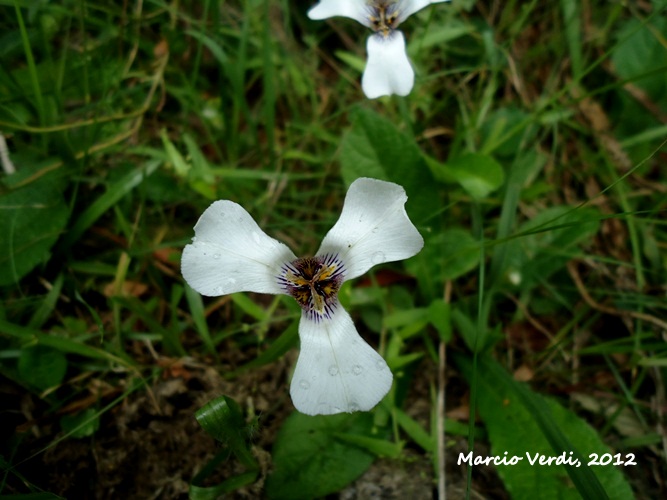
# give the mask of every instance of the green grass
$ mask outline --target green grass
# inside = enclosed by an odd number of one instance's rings
[[[502,4],[464,0],[431,5],[402,24],[417,77],[411,96],[366,100],[359,86],[368,30],[347,18],[310,22],[305,2],[248,0],[244,2],[117,2],[0,0],[0,126],[17,173],[0,175],[0,356],[2,437],[0,495],[92,496],[109,488],[145,496],[211,498],[241,489],[256,497],[323,497],[379,470],[405,473],[428,492],[534,497],[659,497],[667,474],[661,431],[666,370],[667,196],[664,158],[667,151],[667,4],[660,0],[645,3],[507,1]],[[312,254],[338,216],[348,184],[364,175],[400,183],[408,193],[407,211],[426,241],[422,252],[408,261],[381,266],[342,288],[340,297],[362,335],[384,355],[396,378],[391,392],[371,413],[337,417],[305,417],[294,412],[288,389],[297,346],[298,307],[291,298],[249,294],[204,298],[187,287],[180,274],[180,255],[201,212],[216,199],[230,199],[244,206],[268,234],[287,243],[298,256]],[[466,466],[456,462],[468,450],[480,455],[573,454],[588,463],[589,454],[634,457],[637,465],[563,466]],[[114,451],[126,449],[127,459],[114,463]],[[394,484],[382,494],[403,497]],[[146,461],[156,465],[152,473],[139,468]]]

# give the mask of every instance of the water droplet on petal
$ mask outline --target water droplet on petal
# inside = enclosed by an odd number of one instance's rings
[[[378,232],[379,231],[379,227],[375,226],[377,227],[375,227],[372,229],[372,233],[374,233],[374,234]]]
[[[355,365],[352,367],[352,371],[354,375],[360,375],[363,371],[363,367],[359,365]]]
[[[256,245],[261,245],[261,239],[259,233],[255,232],[253,232],[252,235],[254,241]]]
[[[332,376],[336,376],[339,372],[338,366],[332,365],[328,368],[328,373]]]
[[[381,371],[385,369],[386,367],[387,366],[385,361],[381,359],[376,362],[376,369],[379,371]]]
[[[353,402],[351,403],[350,403],[348,408],[349,412],[353,412],[360,411],[360,409],[359,405]]]
[[[233,278],[228,278],[225,284],[230,287],[232,287],[236,285],[236,282],[237,280]]]
[[[385,262],[385,256],[384,252],[380,251],[376,251],[378,252],[373,253],[371,257],[371,263],[375,265]]]
[[[192,239],[192,243],[195,243],[197,241],[197,237],[195,235]]]
[[[220,259],[221,255],[217,253],[213,255],[213,258],[217,260]]]
[[[303,379],[299,381],[299,385],[302,389],[306,390],[310,388],[310,383],[307,381]]]
[[[214,293],[216,295],[223,295],[223,288],[221,286],[217,286],[216,288],[215,286]]]

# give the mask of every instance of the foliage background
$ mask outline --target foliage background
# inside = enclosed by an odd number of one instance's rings
[[[528,498],[665,496],[666,247],[667,25],[665,1],[460,1],[428,7],[402,25],[418,78],[411,96],[367,101],[359,89],[367,30],[350,20],[309,21],[305,2],[265,0],[176,2],[149,0],[117,2],[0,0],[0,127],[16,172],[3,174],[0,190],[0,383],[3,430],[1,493],[36,498],[215,498],[227,493],[237,497],[431,498],[435,495]],[[205,300],[184,285],[179,268],[180,254],[200,213],[215,199],[231,199],[243,205],[266,231],[302,255],[310,254],[338,216],[347,185],[361,175],[402,183],[409,196],[407,210],[426,240],[424,251],[407,262],[383,266],[343,288],[340,295],[363,336],[382,352],[396,376],[395,387],[373,413],[311,418],[294,413],[286,388],[296,356],[298,308],[291,300],[243,293]],[[470,449],[480,456],[574,453],[586,463],[591,452],[625,462],[631,453],[637,465],[465,467],[456,460]]]

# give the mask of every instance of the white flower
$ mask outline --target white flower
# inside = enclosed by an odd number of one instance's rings
[[[320,2],[309,10],[308,15],[312,20],[321,20],[336,16],[342,16],[354,19],[377,33],[369,38],[367,43],[368,61],[362,77],[362,88],[366,96],[372,99],[385,95],[396,94],[402,96],[409,95],[414,83],[414,73],[407,56],[404,35],[395,29],[412,14],[433,3],[440,3],[450,0],[320,0]]]
[[[299,330],[301,350],[292,379],[290,392],[296,410],[309,415],[371,410],[386,394],[391,386],[393,377],[384,359],[359,336],[349,315],[338,302],[337,293],[343,282],[358,277],[375,265],[408,258],[419,252],[423,246],[423,239],[408,217],[404,207],[407,197],[403,188],[397,184],[361,177],[352,183],[347,193],[340,218],[326,236],[314,257],[297,258],[287,246],[265,234],[248,213],[240,205],[228,200],[216,201],[203,213],[196,225],[193,242],[185,247],[182,258],[182,273],[188,284],[204,296],[216,296],[244,291],[292,295],[302,308]]]

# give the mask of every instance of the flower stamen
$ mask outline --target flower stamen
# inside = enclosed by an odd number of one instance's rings
[[[337,303],[337,293],[343,281],[344,267],[337,255],[328,254],[321,256],[301,258],[284,265],[281,274],[278,278],[279,283],[287,293],[292,296],[311,319],[319,320],[323,317],[329,318]]]
[[[392,31],[397,28],[398,24],[399,11],[398,10],[398,2],[394,2],[382,0],[378,0],[371,3],[368,18],[371,22],[372,28],[375,32],[382,34],[385,38],[389,36]]]

